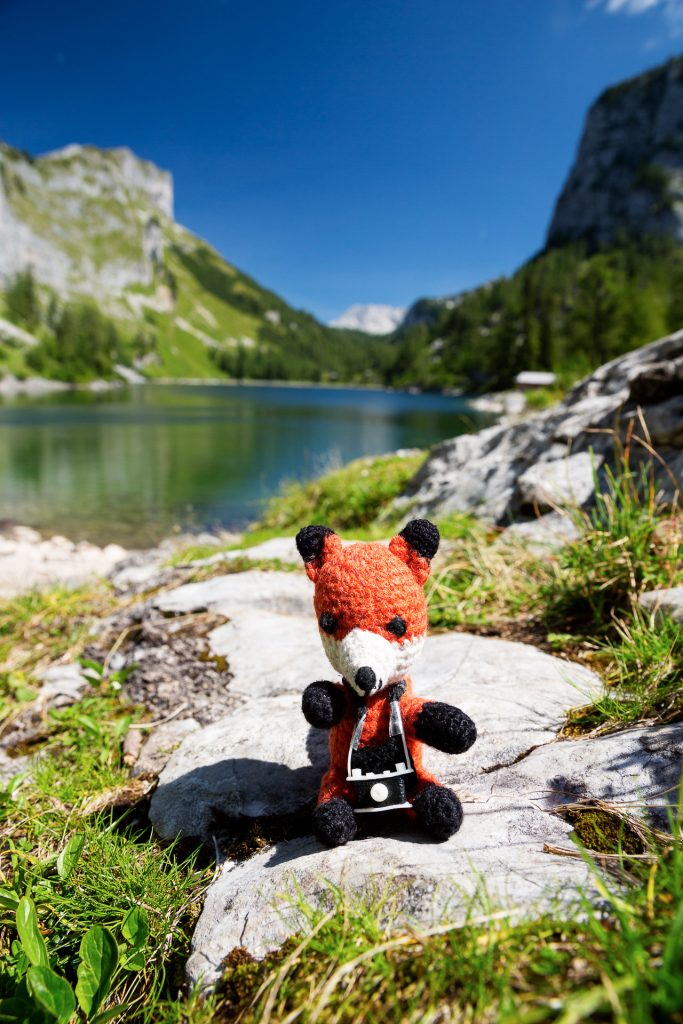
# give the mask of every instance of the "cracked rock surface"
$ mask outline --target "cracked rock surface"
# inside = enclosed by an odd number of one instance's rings
[[[359,838],[345,847],[328,850],[310,835],[307,822],[327,760],[327,734],[307,726],[300,709],[301,694],[308,681],[335,677],[322,652],[312,606],[312,586],[303,575],[252,570],[178,588],[153,599],[156,613],[168,617],[206,614],[224,619],[204,636],[210,654],[226,660],[230,675],[226,690],[235,705],[209,723],[187,735],[167,761],[151,804],[150,816],[157,831],[168,840],[180,834],[218,842],[244,830],[245,822],[297,821],[296,838],[281,839],[244,860],[225,859],[208,891],[188,967],[191,980],[211,984],[219,977],[221,960],[238,944],[259,955],[278,946],[298,925],[283,896],[295,883],[308,900],[326,900],[326,880],[356,892],[390,884],[405,918],[427,925],[446,915],[457,922],[465,905],[482,881],[493,901],[524,913],[550,900],[571,899],[591,879],[584,862],[544,852],[544,844],[571,848],[570,825],[554,812],[559,805],[587,796],[664,805],[677,781],[683,744],[683,725],[637,730],[596,739],[558,740],[556,734],[568,707],[585,702],[600,687],[597,677],[585,668],[519,643],[458,633],[430,636],[412,674],[416,692],[458,705],[476,720],[480,737],[470,751],[458,758],[427,749],[426,765],[460,794],[466,815],[461,831],[445,843],[430,842],[403,813],[362,819]]]

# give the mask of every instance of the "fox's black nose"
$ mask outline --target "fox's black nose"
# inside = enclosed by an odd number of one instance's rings
[[[376,676],[374,671],[369,666],[362,666],[356,673],[355,678],[355,682],[358,688],[362,690],[364,693],[369,694],[374,688],[376,681]]]

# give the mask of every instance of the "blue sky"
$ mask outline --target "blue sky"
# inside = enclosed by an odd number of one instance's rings
[[[0,139],[37,154],[75,141],[108,146],[125,145],[173,172],[177,219],[211,242],[224,256],[293,303],[328,319],[356,301],[405,305],[421,295],[452,293],[514,269],[542,245],[553,202],[570,166],[586,109],[603,88],[683,51],[683,0],[269,0],[100,0],[0,0]]]

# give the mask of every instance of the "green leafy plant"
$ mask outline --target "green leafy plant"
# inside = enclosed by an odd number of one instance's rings
[[[88,1024],[102,1024],[125,1011],[126,1005],[119,1002],[100,1013],[120,972],[141,970],[144,965],[143,952],[149,932],[146,912],[137,906],[126,916],[121,927],[123,942],[119,947],[110,930],[100,925],[92,925],[84,934],[80,942],[75,989],[67,978],[55,970],[50,962],[47,945],[40,929],[35,903],[29,895],[23,895],[17,904],[15,923],[18,941],[13,944],[14,961],[9,964],[9,974],[15,989],[7,998],[0,1000],[0,1019],[9,1023],[56,1019],[59,1024],[65,1024],[72,1019],[78,1006]],[[83,846],[83,836],[74,836],[57,859],[57,869],[61,876],[73,870]]]

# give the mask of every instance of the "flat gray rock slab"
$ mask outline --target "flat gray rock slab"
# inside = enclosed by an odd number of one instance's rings
[[[249,699],[289,692],[300,696],[308,682],[332,677],[333,671],[323,652],[316,620],[311,605],[311,613],[305,617],[288,617],[268,611],[243,608],[231,612],[229,621],[213,630],[207,637],[212,654],[225,657],[228,661],[231,674],[230,693]],[[312,595],[312,584],[306,581],[310,588]]]
[[[425,749],[426,766],[460,794],[466,812],[462,830],[444,844],[433,843],[416,829],[409,814],[364,816],[360,837],[346,847],[328,850],[310,836],[279,843],[244,862],[225,862],[210,887],[194,939],[189,969],[190,979],[208,985],[217,979],[222,959],[238,944],[260,955],[277,946],[297,928],[296,916],[283,897],[295,880],[305,899],[329,902],[328,882],[364,894],[374,885],[391,885],[404,918],[425,925],[439,919],[462,920],[466,905],[483,881],[493,902],[526,913],[559,897],[571,898],[590,877],[584,862],[544,853],[544,843],[569,846],[570,825],[551,812],[558,804],[584,796],[647,801],[677,783],[683,740],[683,725],[634,731],[596,739],[557,741],[556,734],[568,707],[586,702],[602,688],[599,679],[587,669],[522,644],[458,633],[429,636],[413,673],[414,692],[459,706],[474,718],[480,735],[474,747],[460,758]],[[217,834],[230,834],[231,821],[296,814],[312,809],[328,758],[328,733],[308,727],[301,712],[301,693],[311,680],[336,678],[322,651],[312,607],[312,586],[305,576],[255,570],[180,587],[153,600],[167,616],[210,610],[229,618],[207,636],[210,653],[226,657],[230,670],[229,693],[238,703],[220,719],[187,735],[162,769],[149,814],[156,830],[167,840],[183,834],[208,841]]]
[[[226,862],[209,888],[194,937],[188,971],[191,981],[209,985],[219,978],[221,961],[234,946],[243,945],[259,956],[276,947],[299,926],[295,910],[288,903],[287,892],[294,896],[294,886],[312,903],[330,902],[326,881],[355,894],[390,885],[402,919],[426,927],[445,920],[460,923],[476,891],[483,885],[488,896],[481,910],[501,908],[524,914],[572,898],[580,887],[590,885],[590,872],[584,862],[544,852],[544,843],[572,849],[570,824],[549,811],[582,795],[628,801],[667,804],[663,791],[677,784],[683,747],[683,724],[654,729],[641,729],[599,738],[555,742],[534,751],[516,765],[478,776],[463,795],[465,818],[460,832],[443,844],[432,843],[406,825],[394,825],[379,835],[368,834],[341,848],[327,849],[311,836],[281,843],[242,863]]]
[[[145,738],[131,773],[133,777],[158,775],[168,762],[172,754],[188,736],[200,729],[200,725],[194,718],[178,719],[163,723],[153,729]]]
[[[262,613],[256,613],[245,633],[254,630],[252,647],[239,648],[244,612],[208,636],[229,658],[233,676],[229,690],[245,698],[244,703],[216,722],[184,739],[162,772],[149,814],[157,831],[167,839],[180,833],[208,839],[215,814],[231,817],[283,814],[303,809],[314,800],[327,762],[327,734],[309,728],[301,711],[301,695],[306,685],[317,678],[334,678],[322,654],[315,624],[304,619],[295,626],[296,646],[285,650],[284,666],[279,673],[266,639],[271,637],[280,658],[280,635]],[[427,748],[424,762],[447,784],[458,787],[498,764],[511,762],[534,746],[552,741],[568,707],[584,702],[598,687],[596,676],[580,666],[550,656],[526,645],[456,633],[429,637],[413,675],[415,692],[460,706],[476,721],[480,738],[464,757],[453,757]],[[230,650],[231,635],[237,645],[237,658]],[[287,631],[297,621],[287,621]],[[225,631],[234,624],[234,635]]]
[[[282,615],[297,615],[313,617],[313,587],[303,572],[299,574],[288,572],[265,572],[258,570],[249,571],[218,576],[203,582],[187,584],[160,594],[153,599],[153,606],[164,613],[176,615],[205,611],[210,611],[228,616],[237,609],[247,607],[272,611]]]
[[[188,737],[171,757],[162,773],[150,807],[150,819],[160,836],[170,840],[180,834],[209,839],[217,816],[223,818],[256,817],[289,813],[299,810],[314,799],[328,759],[328,734],[309,728],[300,710],[300,702],[292,694],[246,703],[232,714]]]
[[[275,537],[256,545],[249,547],[221,552],[199,560],[193,564],[212,564],[224,561],[234,561],[244,558],[255,560],[274,560],[293,564],[301,562],[301,557],[296,547],[295,538],[291,537]]]

